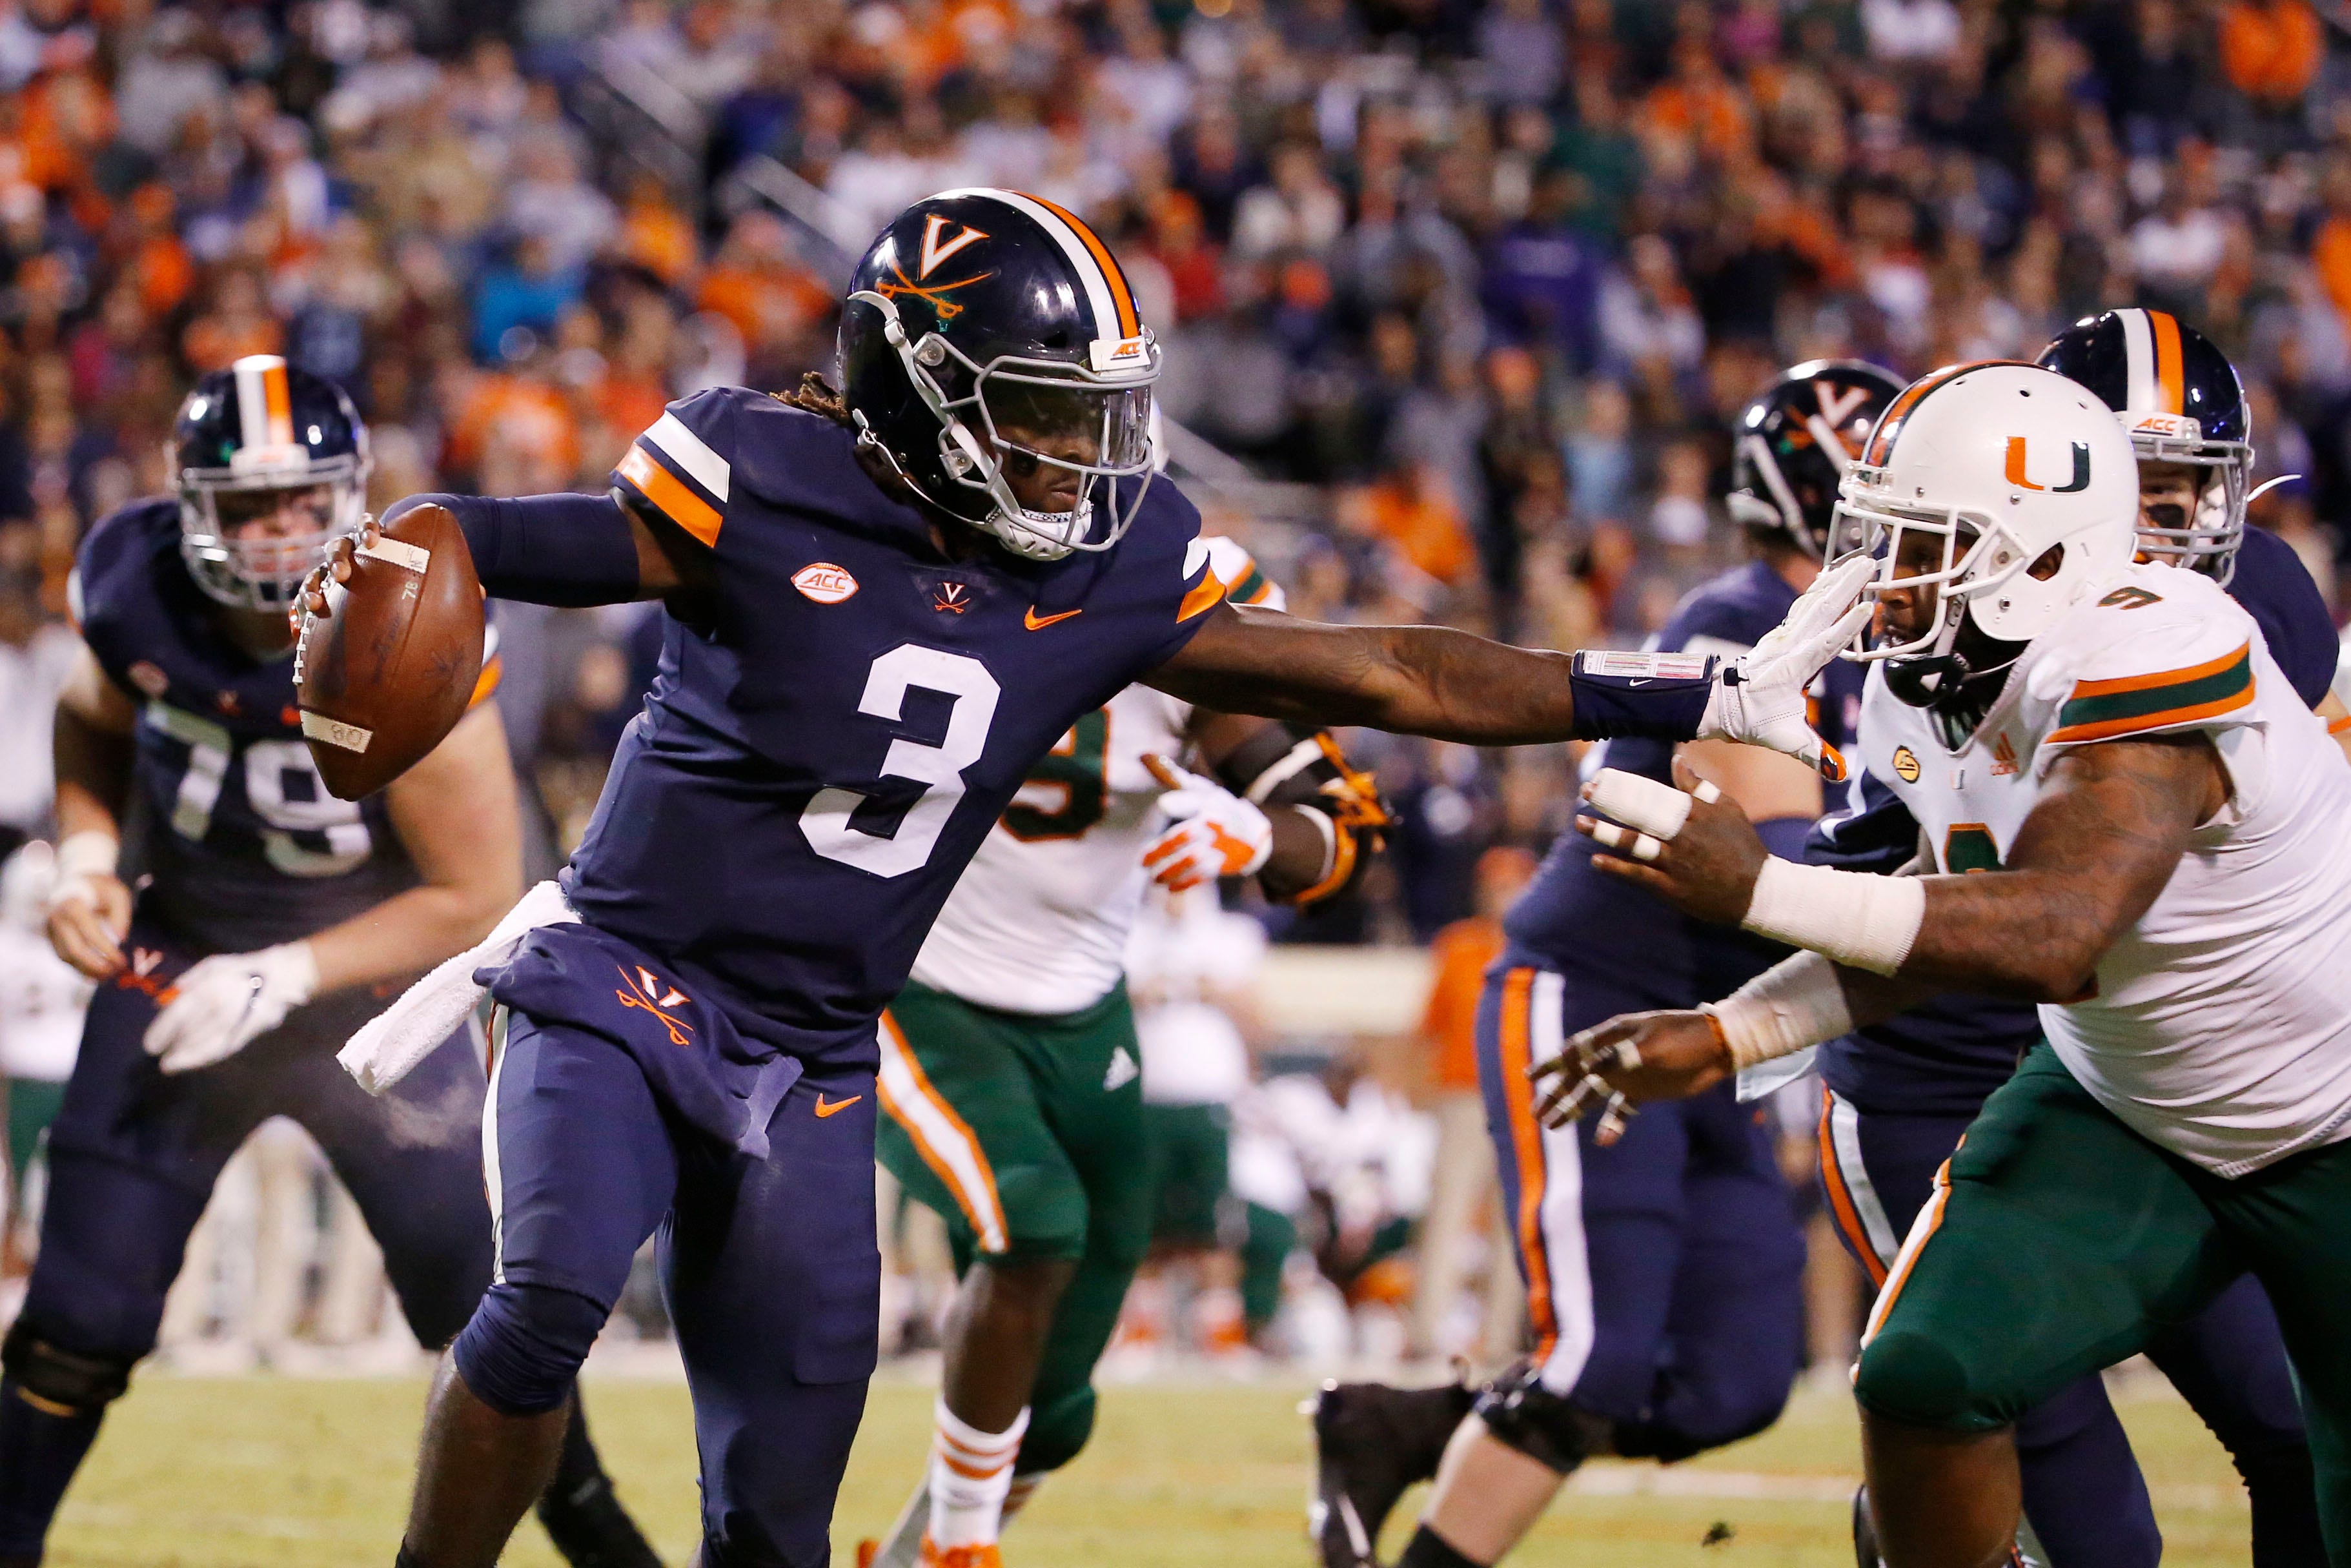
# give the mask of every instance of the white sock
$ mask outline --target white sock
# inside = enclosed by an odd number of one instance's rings
[[[1008,1431],[996,1434],[982,1433],[952,1415],[942,1397],[935,1406],[935,1429],[930,1469],[930,1540],[942,1548],[995,1543],[1000,1534],[1002,1509],[1011,1486],[1013,1464],[1030,1414],[1025,1406]]]

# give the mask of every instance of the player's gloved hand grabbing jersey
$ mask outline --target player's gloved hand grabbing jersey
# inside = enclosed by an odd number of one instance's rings
[[[1215,780],[1186,770],[1156,756],[1148,756],[1144,763],[1169,790],[1157,804],[1174,821],[1144,852],[1144,862],[1159,885],[1179,892],[1222,877],[1250,875],[1264,866],[1273,849],[1273,830],[1270,819],[1256,804],[1233,794]]]
[[[183,974],[173,988],[173,999],[161,1010],[143,1037],[144,1047],[167,1074],[193,1071],[223,1061],[283,1021],[289,1011],[309,1000],[318,988],[319,974],[309,943],[297,941],[246,954],[218,955],[203,959]]]

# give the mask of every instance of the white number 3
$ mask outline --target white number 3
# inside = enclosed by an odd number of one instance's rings
[[[966,790],[962,771],[982,757],[1001,688],[983,664],[967,656],[905,643],[874,660],[858,711],[893,722],[901,719],[905,694],[915,687],[954,698],[945,737],[936,747],[901,737],[892,741],[881,768],[882,777],[915,780],[926,788],[888,837],[853,827],[851,815],[870,798],[853,789],[826,788],[810,798],[800,818],[800,830],[816,853],[884,878],[899,876],[923,866]]]

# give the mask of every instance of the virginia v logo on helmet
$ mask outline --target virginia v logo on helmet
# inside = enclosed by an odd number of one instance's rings
[[[856,269],[841,321],[839,352],[844,402],[863,444],[930,505],[987,532],[1017,554],[1042,560],[1111,548],[1133,521],[1155,468],[1151,389],[1161,372],[1160,352],[1118,265],[1102,241],[1075,215],[1044,199],[999,189],[949,190],[911,205],[873,242]]]
[[[2017,361],[1991,361],[1938,370],[1904,390],[1882,416],[1863,455],[1844,478],[1834,533],[1881,559],[1879,573],[1865,591],[1879,602],[1876,641],[1848,656],[1886,663],[1889,688],[1914,706],[1944,707],[1976,678],[2002,671],[2092,585],[2131,564],[2138,485],[2131,445],[2111,412],[2089,390],[2051,371]]]
[[[1789,370],[1747,405],[1738,420],[1732,486],[1725,500],[1731,517],[1761,534],[1782,533],[1808,556],[1817,559],[1834,551],[1828,537],[1842,477],[1863,451],[1876,421],[1902,389],[1901,381],[1876,365],[1860,361],[1825,360],[1803,362]]]

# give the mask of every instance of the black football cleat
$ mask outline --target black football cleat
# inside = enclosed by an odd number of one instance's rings
[[[1382,1525],[1402,1494],[1416,1482],[1433,1479],[1447,1442],[1474,1405],[1475,1392],[1458,1385],[1405,1390],[1381,1385],[1325,1383],[1311,1406],[1318,1459],[1315,1491],[1310,1502],[1309,1525],[1322,1568],[1377,1568],[1375,1548]]]

